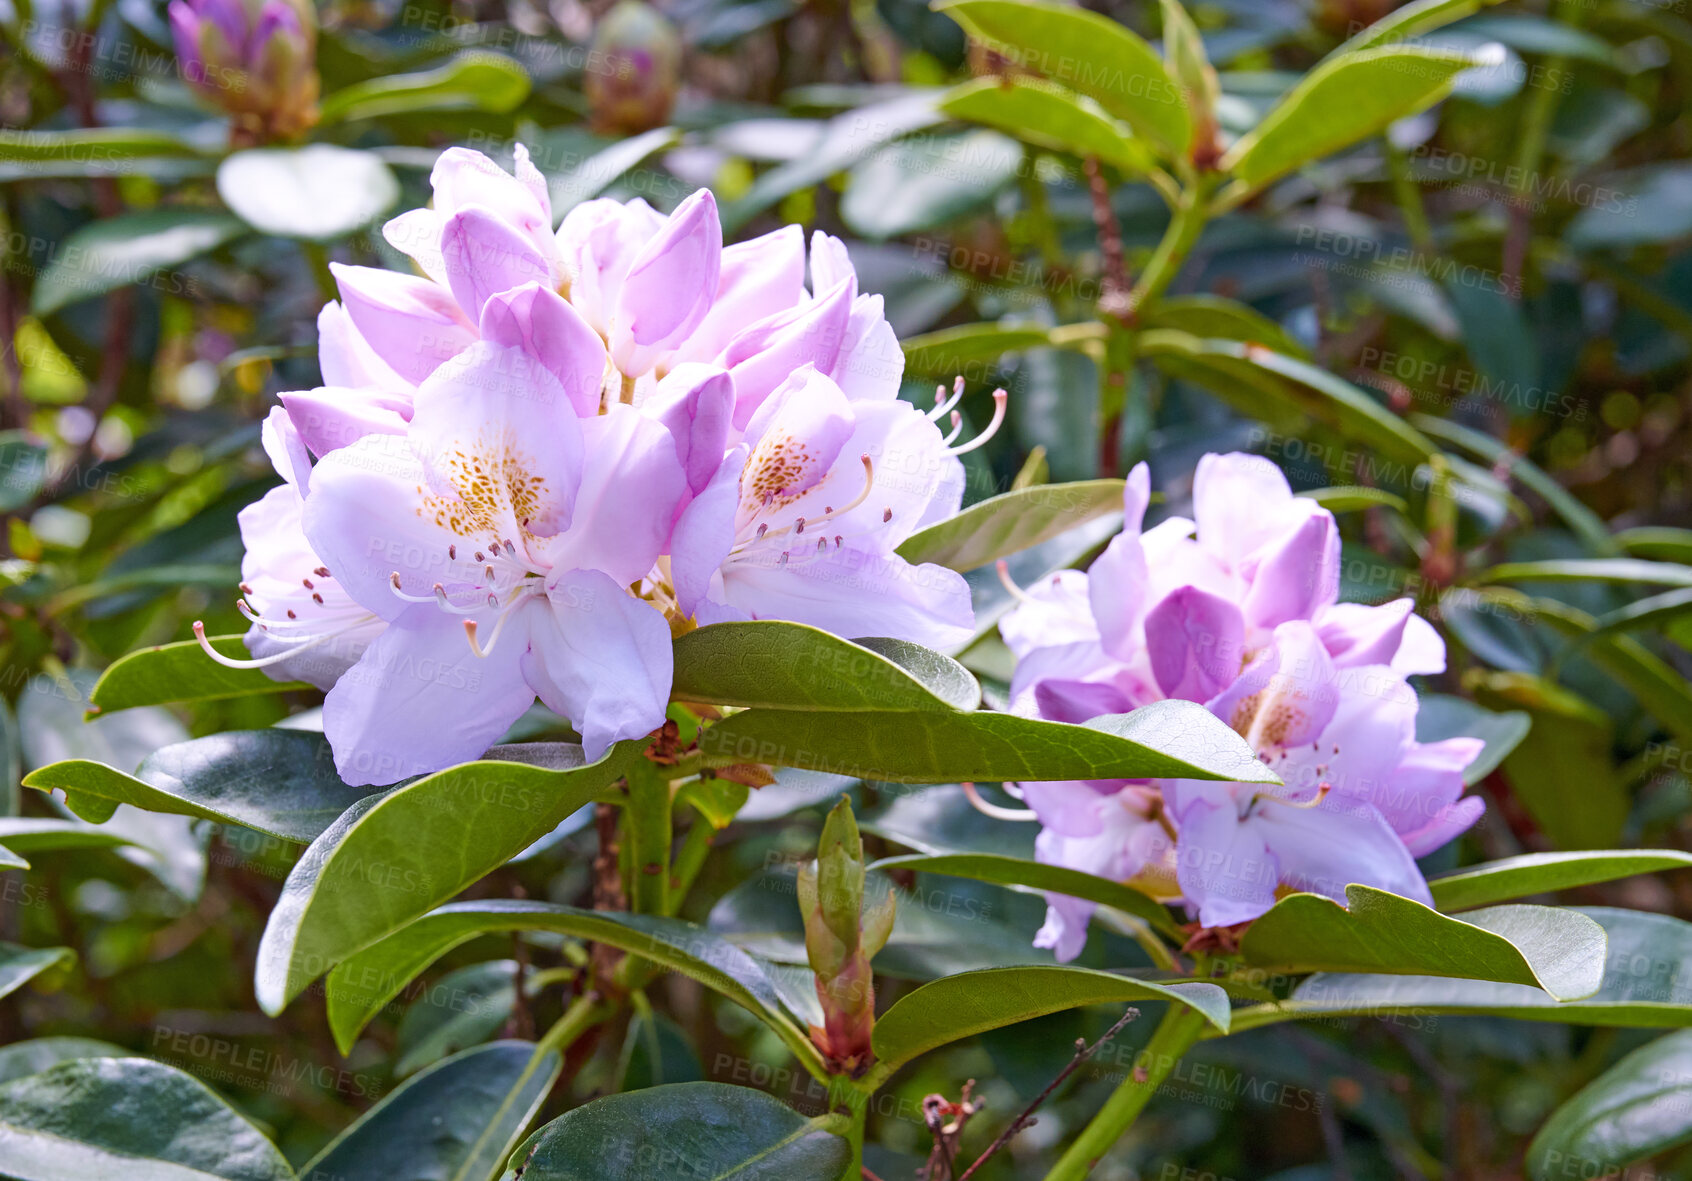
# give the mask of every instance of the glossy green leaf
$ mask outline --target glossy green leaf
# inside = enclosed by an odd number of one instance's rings
[[[483,111],[501,114],[515,109],[530,93],[530,75],[514,60],[492,52],[468,51],[436,69],[415,73],[379,76],[327,95],[319,106],[324,124],[428,111]]]
[[[110,713],[139,706],[222,699],[314,689],[304,682],[278,682],[258,669],[231,669],[209,659],[196,641],[185,641],[137,649],[118,659],[103,672],[89,695],[89,705],[99,712]],[[221,654],[245,659],[248,655],[240,635],[209,637],[209,642]]]
[[[74,231],[62,242],[37,279],[31,295],[31,311],[38,316],[46,316],[74,302],[146,280],[217,248],[248,230],[240,219],[204,208],[167,207],[96,220]],[[187,278],[172,272],[161,285],[177,294],[190,290]]]
[[[1615,540],[1627,553],[1636,557],[1664,560],[1692,564],[1692,530],[1663,526],[1643,526],[1624,530],[1615,535]]]
[[[256,1128],[196,1078],[175,1068],[140,1057],[74,1059],[0,1087],[0,1174],[23,1181],[91,1181],[95,1178],[130,1181],[294,1181],[295,1172],[274,1145]]]
[[[515,1007],[517,962],[513,960],[498,960],[464,966],[443,976],[413,1002],[402,1017],[395,1036],[395,1077],[404,1077],[457,1052],[485,1042],[504,1027]]]
[[[241,219],[263,233],[315,241],[338,239],[374,223],[393,208],[400,195],[399,183],[383,159],[374,153],[327,144],[312,144],[297,149],[257,148],[234,153],[223,161],[217,173],[218,195]]]
[[[1295,359],[1310,360],[1308,349],[1279,324],[1247,305],[1221,296],[1206,294],[1189,294],[1163,298],[1141,316],[1139,322],[1142,329],[1172,329],[1203,338],[1217,338],[1261,345]]]
[[[972,710],[980,701],[980,689],[973,676],[949,657],[911,643],[885,639],[844,640],[816,628],[784,621],[769,620],[714,624],[689,632],[674,643],[673,699],[733,706],[758,706],[839,712]]]
[[[1164,985],[1086,968],[1034,965],[967,972],[932,981],[899,998],[877,1021],[871,1042],[878,1060],[867,1079],[879,1085],[905,1064],[928,1051],[977,1034],[1052,1013],[1093,1004],[1164,1001],[1187,1005],[1220,1033],[1229,1030],[1229,1007],[1226,995],[1217,985],[1193,982]]]
[[[29,853],[90,848],[114,848],[134,844],[130,838],[118,832],[66,819],[31,817],[0,817],[0,844],[14,852]]]
[[[1095,480],[1074,483],[1038,485],[1005,493],[980,501],[954,516],[913,534],[897,549],[900,556],[913,563],[935,563],[960,572],[975,569],[1061,535],[1071,529],[1122,508],[1124,482],[1120,480]]]
[[[840,201],[840,216],[852,232],[866,240],[879,241],[936,228],[988,209],[996,194],[1014,181],[1024,161],[1024,150],[1013,140],[991,130],[979,129],[962,133],[916,137],[891,143],[853,167]]]
[[[955,853],[951,854],[916,854],[883,858],[869,868],[884,871],[902,869],[924,873],[931,873],[1080,898],[1132,914],[1174,938],[1181,932],[1167,908],[1142,891],[1116,881],[1065,867],[996,854]]]
[[[1444,97],[1458,73],[1475,63],[1467,55],[1405,45],[1382,45],[1328,58],[1307,74],[1260,123],[1230,147],[1220,164],[1246,192],[1256,190],[1278,177],[1377,133],[1398,119],[1412,115]]]
[[[1526,1158],[1527,1173],[1537,1181],[1573,1176],[1622,1176],[1630,1172],[1624,1166],[1661,1153],[1692,1140],[1692,1104],[1687,1101],[1687,1080],[1692,1077],[1692,1029],[1669,1034],[1628,1054],[1556,1109],[1532,1140]]]
[[[11,129],[0,130],[0,161],[13,162],[96,161],[102,173],[112,171],[112,165],[130,161],[159,156],[174,157],[192,157],[201,154],[196,146],[182,137],[165,130],[136,127],[101,127],[63,130]]]
[[[1597,636],[1654,628],[1664,628],[1692,612],[1692,588],[1683,588],[1666,592],[1640,600],[1599,617],[1592,635]]]
[[[82,1037],[62,1036],[31,1039],[0,1047],[0,1084],[8,1083],[46,1070],[63,1062],[91,1058],[133,1056],[132,1051],[108,1042]]]
[[[70,948],[30,948],[0,940],[0,997],[8,995],[32,980],[45,974],[51,979],[58,973],[69,969],[75,963],[75,954]]]
[[[1247,929],[1240,948],[1248,962],[1290,973],[1321,971],[1378,973],[1493,980],[1539,987],[1559,999],[1576,999],[1597,992],[1603,978],[1605,940],[1601,926],[1575,911],[1536,906],[1502,906],[1471,912],[1456,920],[1410,899],[1356,884],[1346,887],[1346,906],[1322,895],[1302,893],[1285,896]]]
[[[1486,582],[1529,582],[1592,581],[1626,583],[1645,583],[1685,588],[1692,587],[1692,567],[1670,562],[1658,562],[1636,559],[1570,559],[1500,563],[1479,572],[1479,580]]]
[[[762,1091],[719,1083],[695,1082],[661,1086],[599,1098],[552,1121],[525,1142],[509,1161],[512,1170],[523,1167],[522,1181],[654,1181],[662,1177],[694,1177],[716,1181],[838,1181],[851,1159],[851,1149],[830,1118],[808,1120]]]
[[[1527,985],[1437,977],[1319,973],[1299,985],[1288,1000],[1234,1011],[1233,1028],[1238,1031],[1287,1020],[1357,1016],[1458,1014],[1493,1015],[1573,1024],[1673,1028],[1692,1024],[1692,924],[1663,915],[1607,908],[1574,908],[1603,926],[1608,940],[1603,984],[1594,995],[1561,1003],[1542,990]]]
[[[1156,49],[1120,23],[1084,9],[1033,0],[946,0],[934,6],[960,23],[975,38],[1014,62],[1090,97],[1145,138],[1161,146],[1167,154],[1185,155],[1192,138],[1192,123],[1180,86],[1170,75]]]
[[[354,1178],[416,1178],[431,1181],[485,1181],[496,1173],[549,1093],[563,1066],[555,1050],[537,1057],[532,1042],[509,1040],[472,1048],[432,1066],[382,1098],[300,1170],[300,1181],[343,1181]]]
[[[1382,457],[1408,466],[1424,462],[1437,452],[1433,443],[1361,389],[1317,366],[1254,344],[1225,340],[1201,339],[1182,332],[1160,330],[1142,334],[1143,353],[1163,370],[1201,385],[1248,416],[1275,418],[1271,411],[1278,405],[1283,423],[1287,413],[1314,418],[1353,440],[1375,448]]]
[[[1692,854],[1674,850],[1589,850],[1572,852],[1528,854],[1467,867],[1430,879],[1429,886],[1439,910],[1456,911],[1521,897],[1604,882],[1645,873],[1692,867]]]
[[[1078,726],[1000,713],[823,713],[773,709],[748,710],[710,727],[701,733],[701,750],[716,763],[763,762],[892,782],[1024,781],[1123,778],[1209,778],[1247,782],[1278,782],[1238,735],[1196,702],[1162,701],[1128,714],[1103,716]]]
[[[1144,175],[1157,163],[1146,147],[1094,101],[1065,88],[1040,79],[1013,76],[976,79],[954,89],[940,102],[940,109],[955,118],[995,128],[1037,147],[1082,157],[1094,157],[1129,176]]]
[[[948,379],[982,363],[993,364],[1006,353],[1050,345],[1051,341],[1048,331],[1041,327],[985,323],[956,326],[909,338],[902,342],[908,371]]]
[[[351,806],[372,793],[374,789],[349,787],[336,774],[331,750],[321,733],[274,729],[258,731],[231,731],[164,747],[144,760],[134,777],[100,763],[76,759],[40,768],[25,778],[25,786],[45,791],[62,790],[72,811],[90,822],[103,823],[119,804],[131,804],[150,812],[190,816],[244,827],[304,844],[315,839]]]
[[[48,450],[42,441],[21,431],[0,431],[0,482],[0,513],[14,513],[31,503],[44,487],[48,473]]]
[[[1409,506],[1403,498],[1395,494],[1381,489],[1364,486],[1338,486],[1303,491],[1296,495],[1312,500],[1333,513],[1359,511],[1379,507],[1387,507],[1408,516]]]
[[[352,957],[330,974],[327,989],[330,1026],[343,1050],[348,1049],[364,1025],[415,976],[452,948],[485,933],[527,930],[553,931],[587,940],[603,942],[693,978],[741,1005],[767,1023],[809,1068],[821,1069],[819,1054],[783,1009],[775,988],[758,961],[722,937],[681,920],[613,911],[599,912],[529,901],[489,900],[448,904],[406,925]]]
[[[356,803],[309,846],[294,867],[269,918],[259,948],[255,987],[261,1007],[274,1015],[313,980],[342,961],[437,906],[534,843],[615,781],[644,744],[628,741],[613,747],[601,760],[560,770],[491,759],[463,764]]]

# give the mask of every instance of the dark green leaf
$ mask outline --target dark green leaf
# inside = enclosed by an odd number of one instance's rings
[[[313,689],[303,682],[277,682],[258,669],[231,669],[208,658],[196,641],[184,641],[134,650],[108,666],[89,694],[89,705],[99,712],[110,713],[139,706],[221,699]],[[248,654],[240,635],[212,637],[209,641],[221,654],[245,659]]]
[[[976,503],[956,515],[911,535],[898,549],[899,555],[912,563],[935,563],[961,572],[974,569],[1046,541],[1108,513],[1121,511],[1124,483],[1120,480],[1096,480],[1053,485],[1038,485],[1005,493]]]
[[[1572,1176],[1626,1175],[1623,1166],[1664,1152],[1692,1139],[1692,1104],[1687,1101],[1687,1080],[1692,1077],[1692,1029],[1665,1035],[1627,1055],[1559,1107],[1532,1140],[1527,1156],[1527,1172],[1537,1181]]]
[[[1528,854],[1464,868],[1429,880],[1436,906],[1445,911],[1458,911],[1515,898],[1588,885],[1640,874],[1692,866],[1692,854],[1674,850],[1591,850],[1574,852]]]
[[[1086,1005],[1144,1001],[1168,1001],[1192,1008],[1220,1033],[1229,1029],[1229,1007],[1226,995],[1218,986],[1206,983],[1158,984],[1090,969],[1059,966],[1020,966],[963,973],[932,981],[899,998],[877,1021],[871,1042],[878,1059],[867,1080],[879,1084],[911,1060],[935,1048],[990,1030],[1044,1015]]]
[[[1374,47],[1399,43],[1429,32],[1461,19],[1498,0],[1416,0],[1399,8],[1367,27],[1336,50],[1334,56]]]
[[[50,980],[57,974],[69,969],[75,963],[75,954],[70,948],[31,948],[0,941],[0,997],[8,995],[37,977],[46,974]],[[4,1157],[0,1153],[0,1170],[4,1170]],[[0,1100],[0,1113],[4,1111],[3,1100]],[[5,1117],[0,1114],[0,1122]]]
[[[600,912],[528,901],[489,900],[453,903],[413,921],[355,955],[330,974],[327,991],[330,1024],[341,1047],[346,1050],[375,1013],[435,959],[468,940],[493,931],[545,930],[606,943],[698,980],[765,1020],[806,1065],[821,1070],[819,1055],[783,1010],[775,989],[758,961],[720,936],[680,920],[612,911]]]
[[[988,129],[953,135],[927,136],[893,142],[853,167],[840,201],[840,215],[853,233],[876,242],[938,227],[988,208],[997,193],[1014,180],[1025,156],[1020,146],[1013,140]]]
[[[1611,559],[1568,559],[1501,563],[1479,572],[1479,580],[1485,582],[1519,582],[1590,581],[1650,584],[1692,588],[1692,567],[1677,563],[1615,558]]]
[[[41,1072],[62,1062],[90,1058],[131,1056],[133,1052],[107,1042],[82,1037],[44,1037],[16,1043],[0,1048],[0,1085]]]
[[[673,699],[733,706],[766,706],[838,712],[971,710],[980,702],[980,688],[971,674],[949,657],[911,643],[885,639],[844,640],[815,628],[785,621],[768,620],[716,624],[696,629],[675,641]]]
[[[147,758],[133,777],[92,761],[73,760],[38,769],[27,777],[24,785],[44,791],[63,790],[72,811],[90,821],[102,824],[119,804],[131,804],[150,812],[190,816],[248,828],[304,844],[315,839],[354,803],[372,794],[372,789],[349,787],[336,775],[331,750],[322,735],[306,731],[274,730],[227,732],[164,747]]]
[[[698,1177],[721,1181],[837,1181],[851,1159],[850,1148],[828,1119],[808,1120],[761,1091],[718,1083],[696,1082],[670,1085],[603,1097],[565,1114],[536,1133],[510,1158],[511,1169],[524,1166],[523,1181],[655,1181],[659,1178]]]
[[[1140,317],[1142,329],[1172,329],[1203,338],[1217,338],[1261,345],[1298,360],[1309,360],[1309,352],[1299,341],[1277,323],[1245,304],[1221,296],[1206,294],[1192,294],[1162,298]]]
[[[1662,526],[1643,526],[1625,530],[1615,536],[1615,540],[1628,554],[1638,557],[1688,563],[1692,563],[1692,530]]]
[[[1200,704],[1166,700],[1125,715],[1108,715],[1078,726],[999,713],[821,713],[771,709],[747,710],[703,731],[700,744],[708,757],[720,763],[765,762],[892,782],[1027,781],[1082,779],[1182,777],[1271,783],[1273,777],[1241,738]]]
[[[355,1178],[431,1181],[484,1181],[496,1173],[547,1096],[563,1065],[554,1050],[537,1056],[532,1042],[501,1041],[467,1050],[430,1067],[383,1098],[302,1168],[299,1181],[345,1181]]]
[[[0,512],[13,513],[29,504],[39,493],[46,481],[48,453],[45,446],[20,431],[0,432]]]
[[[91,1181],[95,1178],[130,1181],[295,1181],[293,1168],[263,1134],[197,1079],[172,1067],[140,1057],[75,1059],[0,1087],[0,1173],[25,1181]]]
[[[317,241],[339,239],[377,221],[394,206],[400,195],[399,183],[386,163],[375,153],[326,144],[314,144],[295,149],[270,148],[242,150],[226,158],[217,171],[217,189],[224,202],[250,226],[266,234]]]
[[[1248,928],[1240,947],[1248,962],[1290,973],[1318,971],[1365,972],[1491,980],[1537,986],[1559,999],[1577,999],[1597,992],[1603,977],[1605,940],[1602,928],[1583,914],[1551,907],[1503,906],[1470,912],[1459,920],[1390,893],[1355,884],[1347,887],[1347,906],[1317,894],[1296,894],[1283,898]]]
[[[407,1009],[396,1032],[394,1075],[403,1077],[461,1050],[483,1043],[502,1028],[515,1008],[517,963],[511,959],[467,965],[440,978]]]
[[[173,207],[143,211],[94,221],[68,236],[39,276],[31,296],[31,310],[38,316],[48,315],[69,304],[147,279],[156,273],[173,268],[214,249],[247,231],[242,220],[212,210]],[[187,290],[180,276],[172,276],[170,287]]]
[[[294,867],[271,914],[259,948],[255,988],[262,1007],[273,1015],[322,973],[449,898],[534,843],[615,781],[644,744],[630,741],[616,745],[601,760],[560,771],[492,759],[463,764],[356,803],[308,847]]]
[[[1115,881],[1065,867],[994,854],[963,854],[917,854],[887,858],[875,863],[870,868],[885,871],[901,869],[952,876],[1080,898],[1130,913],[1173,937],[1181,931],[1166,908],[1144,892]]]
[[[909,372],[949,379],[983,362],[994,363],[1005,353],[1049,345],[1051,341],[1048,331],[1041,327],[984,323],[958,326],[908,338],[902,344]]]

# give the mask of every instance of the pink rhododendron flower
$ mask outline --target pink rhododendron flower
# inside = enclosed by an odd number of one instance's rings
[[[1036,846],[1040,859],[1123,881],[1137,876],[1175,886],[1202,926],[1225,926],[1258,917],[1280,890],[1308,890],[1344,901],[1344,886],[1359,882],[1428,902],[1427,886],[1414,861],[1469,828],[1483,808],[1480,799],[1461,797],[1464,769],[1479,753],[1481,742],[1463,737],[1425,745],[1414,740],[1417,699],[1405,677],[1444,669],[1443,642],[1406,600],[1375,607],[1339,603],[1339,535],[1329,512],[1294,495],[1275,466],[1256,456],[1206,455],[1194,477],[1194,519],[1174,517],[1143,530],[1150,476],[1143,463],[1130,474],[1125,495],[1125,528],[1086,574],[1067,570],[1031,589],[1000,629],[1018,659],[1012,689],[1019,710],[1073,723],[1174,697],[1203,703],[1244,737],[1285,786],[1175,780],[1149,783],[1085,782],[1027,784],[1024,794],[1043,826]],[[1055,897],[1037,942],[1069,960],[1082,949],[1090,904]]]
[[[897,397],[903,361],[878,297],[861,294],[843,245],[821,234],[811,244],[809,289],[803,240],[795,226],[725,249],[710,192],[695,192],[666,219],[641,202],[584,202],[554,235],[546,185],[519,147],[515,175],[462,148],[444,152],[434,171],[435,207],[398,216],[385,232],[424,272],[414,277],[370,268],[337,268],[342,297],[319,318],[323,388],[285,393],[270,435],[286,441],[287,486],[268,495],[247,536],[254,663],[279,675],[332,642],[343,664],[318,661],[310,680],[329,689],[323,718],[342,778],[353,784],[385,783],[479,756],[537,698],[577,726],[590,758],[662,724],[671,681],[671,635],[714,621],[783,618],[853,637],[885,636],[950,647],[973,634],[968,585],[953,570],[905,562],[894,550],[916,530],[956,512],[964,489],[960,454],[986,440],[1004,416],[1001,391],[989,430],[958,447],[960,387],[927,414]]]

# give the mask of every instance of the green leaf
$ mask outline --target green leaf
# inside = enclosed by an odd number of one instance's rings
[[[854,233],[870,241],[885,241],[896,236],[932,229],[985,210],[999,191],[1013,181],[1024,160],[1024,150],[1013,140],[990,130],[976,130],[958,134],[932,135],[893,142],[853,167],[839,205],[841,218]]]
[[[1089,1005],[1141,1001],[1168,1001],[1192,1008],[1220,1033],[1228,1032],[1230,1014],[1226,993],[1214,984],[1192,982],[1164,985],[1086,968],[1033,965],[961,973],[926,983],[897,1000],[877,1021],[871,1041],[877,1060],[865,1082],[878,1086],[905,1064],[930,1050],[980,1033],[1060,1011]]]
[[[1588,850],[1572,852],[1527,854],[1460,869],[1428,880],[1436,906],[1445,911],[1458,911],[1515,898],[1604,882],[1635,875],[1692,866],[1692,854],[1674,850]]]
[[[1123,480],[1097,480],[1055,485],[1038,485],[998,495],[974,504],[954,516],[911,535],[898,549],[898,555],[913,563],[935,563],[963,573],[1052,539],[1075,527],[1122,508]]]
[[[1333,513],[1360,511],[1376,507],[1387,507],[1408,516],[1409,506],[1402,497],[1382,489],[1365,486],[1338,486],[1302,491],[1296,495],[1312,500]]]
[[[660,127],[613,143],[583,160],[573,169],[548,176],[547,183],[553,218],[558,222],[574,206],[597,195],[629,171],[654,154],[670,149],[680,142],[681,132],[674,128]]]
[[[949,378],[982,363],[993,364],[1004,354],[1052,344],[1049,332],[1043,327],[982,323],[952,327],[908,338],[902,343],[907,369],[910,373]]]
[[[1599,636],[1651,628],[1661,628],[1692,612],[1692,587],[1665,592],[1640,600],[1599,617],[1592,635]]]
[[[873,870],[906,869],[1076,897],[1131,914],[1172,937],[1180,936],[1180,929],[1166,907],[1147,894],[1128,885],[1074,869],[995,854],[961,853],[932,855],[916,854],[885,858],[868,867]]]
[[[325,124],[428,111],[482,111],[499,114],[511,112],[527,98],[531,87],[528,73],[517,62],[496,53],[468,51],[433,70],[372,78],[327,95],[320,104],[321,120]]]
[[[1217,338],[1261,345],[1298,360],[1311,360],[1308,349],[1279,324],[1245,304],[1220,296],[1205,294],[1190,294],[1162,298],[1141,316],[1139,322],[1142,329],[1172,329],[1203,338]]]
[[[75,963],[75,953],[69,948],[31,948],[0,941],[0,997],[8,995],[33,979],[46,974],[51,979],[70,968]],[[4,1154],[0,1151],[0,1171],[3,1171]],[[4,1103],[0,1100],[0,1113],[4,1112]]]
[[[1458,736],[1479,737],[1484,743],[1483,751],[1464,770],[1464,783],[1469,786],[1477,784],[1498,767],[1529,733],[1532,723],[1530,715],[1520,710],[1498,713],[1482,708],[1463,698],[1444,694],[1424,692],[1419,694],[1416,721],[1416,737],[1419,742],[1430,743]]]
[[[1399,8],[1366,28],[1339,47],[1330,57],[1335,57],[1366,49],[1403,42],[1462,19],[1500,0],[1417,0]]]
[[[1645,583],[1685,588],[1692,587],[1692,567],[1675,563],[1619,558],[1605,559],[1569,559],[1499,563],[1479,572],[1478,580],[1484,582],[1540,582],[1591,581],[1625,583]]]
[[[1639,557],[1692,563],[1692,530],[1663,526],[1642,526],[1621,531],[1613,538],[1628,554]]]
[[[314,689],[304,682],[278,682],[259,669],[232,669],[212,661],[195,641],[184,641],[138,649],[122,657],[108,667],[90,692],[89,705],[98,712],[109,713],[140,706],[221,699]],[[246,658],[248,654],[241,635],[210,637],[209,643],[223,655]]]
[[[1036,147],[1083,157],[1094,157],[1129,176],[1142,176],[1157,164],[1152,155],[1133,133],[1092,100],[1044,80],[1026,77],[995,77],[974,80],[949,91],[939,108],[954,118],[993,127]]]
[[[1128,123],[1136,133],[1161,146],[1167,155],[1184,156],[1192,140],[1192,122],[1179,85],[1170,75],[1156,49],[1120,23],[1080,8],[1026,0],[946,0],[933,6],[959,22],[975,38],[1014,62],[1093,98],[1110,113]]]
[[[0,432],[0,512],[13,513],[29,504],[44,487],[48,470],[48,451],[44,444],[19,431]]]
[[[1122,778],[1199,778],[1254,782],[1278,782],[1238,735],[1197,703],[1165,700],[1124,715],[1108,715],[1078,726],[999,713],[825,713],[772,709],[751,709],[703,730],[700,742],[707,757],[722,763],[771,763],[891,782],[1027,781]]]
[[[1687,1079],[1692,1076],[1692,1029],[1664,1036],[1628,1054],[1556,1109],[1531,1142],[1526,1159],[1527,1172],[1537,1181],[1573,1176],[1622,1176],[1631,1171],[1622,1167],[1664,1152],[1692,1140],[1692,1103],[1687,1102]]]
[[[101,173],[112,171],[111,164],[157,156],[194,157],[202,154],[190,141],[166,131],[137,127],[103,127],[65,130],[0,130],[0,161],[49,162],[72,161],[99,161]]]
[[[1629,809],[1629,800],[1611,759],[1613,727],[1609,718],[1595,706],[1551,681],[1521,673],[1481,673],[1470,678],[1470,687],[1482,704],[1513,706],[1527,711],[1533,723],[1528,735],[1502,762],[1514,793],[1543,833],[1561,849],[1608,849],[1620,840]]]
[[[644,744],[637,741],[617,744],[598,761],[560,770],[495,760],[472,761],[356,803],[308,847],[289,875],[265,929],[259,948],[255,988],[262,1008],[274,1015],[318,976],[451,897],[538,840],[617,779]]]
[[[1438,451],[1430,440],[1354,385],[1317,366],[1254,344],[1201,338],[1179,332],[1160,330],[1141,334],[1142,352],[1164,370],[1200,384],[1249,417],[1274,419],[1272,411],[1278,404],[1285,422],[1286,411],[1315,418],[1346,437],[1375,448],[1385,458],[1406,466],[1424,463]],[[1413,472],[1405,470],[1406,483]]]
[[[784,621],[769,620],[714,624],[694,630],[674,642],[673,699],[733,706],[764,706],[837,712],[972,710],[980,703],[980,689],[973,676],[949,657],[914,644],[888,639],[843,640],[816,628]]]
[[[150,812],[189,816],[248,828],[288,840],[309,844],[355,803],[373,793],[372,789],[346,786],[335,772],[332,753],[324,736],[312,732],[274,729],[257,731],[232,731],[165,747],[144,760],[135,777],[127,775],[101,763],[76,759],[42,767],[25,778],[25,786],[45,791],[62,790],[73,813],[94,823],[104,823],[119,804],[131,804]]]
[[[401,1078],[459,1051],[482,1043],[502,1029],[515,1007],[517,963],[513,960],[500,960],[468,965],[442,977],[407,1009],[396,1032],[394,1074]]]
[[[145,280],[213,250],[247,231],[241,220],[213,210],[169,207],[101,219],[85,225],[66,237],[37,279],[31,297],[31,311],[37,316],[46,316],[72,303]],[[178,294],[188,290],[187,280],[173,272],[164,286]]]
[[[329,1022],[338,1044],[346,1052],[366,1023],[414,977],[447,951],[477,936],[493,932],[533,930],[555,932],[607,944],[687,975],[741,1005],[769,1025],[809,1069],[822,1074],[820,1055],[784,1011],[775,988],[757,960],[718,935],[676,919],[611,911],[600,912],[529,901],[486,900],[448,904],[399,928],[385,938],[348,959],[330,974],[327,986]]]
[[[400,1086],[365,1113],[300,1170],[300,1181],[342,1181],[353,1178],[426,1178],[430,1181],[483,1181],[496,1174],[561,1073],[562,1061],[556,1050],[537,1056],[532,1042],[508,1040],[470,1049],[437,1063]]]
[[[1245,192],[1254,191],[1287,173],[1377,133],[1400,118],[1412,115],[1446,96],[1457,74],[1475,63],[1467,55],[1406,45],[1388,45],[1359,50],[1328,58],[1307,74],[1251,131],[1232,144],[1220,165]]]
[[[1347,906],[1321,895],[1301,893],[1284,897],[1247,929],[1240,948],[1247,962],[1291,973],[1320,971],[1381,973],[1492,980],[1540,987],[1561,1001],[1595,994],[1603,980],[1605,941],[1602,927],[1582,914],[1552,907],[1504,906],[1470,912],[1461,920],[1446,916],[1418,902],[1355,883],[1346,887]]]
[[[29,862],[16,854],[89,848],[113,848],[133,845],[134,841],[122,834],[69,820],[29,817],[0,817],[0,853],[9,854],[4,868],[29,868]]]
[[[401,196],[398,181],[382,158],[375,153],[327,144],[313,144],[294,149],[258,148],[237,152],[222,161],[217,172],[217,191],[229,208],[254,228],[266,234],[321,242],[341,238],[374,223],[392,208]]]
[[[799,158],[776,167],[761,175],[742,197],[721,207],[720,218],[725,235],[733,234],[752,218],[794,192],[811,187],[838,173],[846,170],[890,141],[941,122],[943,117],[935,105],[935,91],[917,91],[883,102],[859,107],[829,121],[812,147]]]
[[[37,1038],[0,1047],[0,1085],[40,1073],[62,1062],[90,1058],[133,1056],[133,1051],[100,1040],[69,1036]]]
[[[93,1177],[138,1181],[294,1181],[295,1173],[283,1156],[261,1132],[197,1079],[182,1071],[148,1059],[121,1057],[75,1059],[0,1087],[0,1173],[24,1181],[90,1181]]]
[[[1235,1032],[1281,1021],[1322,1017],[1449,1014],[1492,1015],[1584,1025],[1651,1027],[1692,1027],[1692,993],[1685,981],[1692,979],[1692,924],[1663,915],[1607,908],[1575,908],[1604,927],[1608,940],[1605,977],[1597,993],[1579,1000],[1559,1002],[1541,989],[1517,984],[1423,976],[1395,976],[1321,973],[1300,984],[1288,1000],[1235,1011],[1232,1018]]]
[[[851,1149],[829,1119],[808,1120],[764,1092],[720,1083],[695,1082],[654,1087],[600,1098],[565,1114],[538,1131],[511,1156],[510,1168],[523,1167],[523,1181],[652,1181],[656,1178],[688,1176],[723,1181],[838,1181],[851,1159]]]

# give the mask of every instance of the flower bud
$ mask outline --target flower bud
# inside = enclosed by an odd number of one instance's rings
[[[682,49],[679,36],[670,21],[643,0],[622,0],[597,25],[584,83],[597,130],[631,135],[660,126],[667,122],[679,85]]]
[[[866,875],[862,840],[848,800],[843,797],[826,820],[816,860],[801,867],[796,890],[805,925],[808,960],[816,976],[816,990],[824,1012],[824,1025],[810,1032],[833,1070],[857,1077],[871,1064],[870,1038],[874,1022],[874,995],[871,959],[888,941],[895,915],[895,896],[883,879],[870,880]],[[872,899],[865,904],[866,886]]]
[[[319,81],[315,68],[316,18],[309,0],[172,0],[168,10],[183,79],[234,116],[233,138],[241,145],[297,137],[316,122]]]

